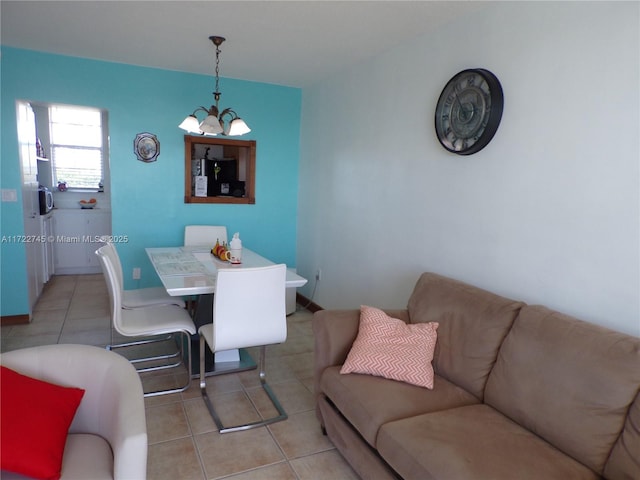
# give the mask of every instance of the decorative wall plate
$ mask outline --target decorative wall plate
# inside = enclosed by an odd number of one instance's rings
[[[134,143],[134,152],[139,160],[147,163],[156,161],[157,158],[160,152],[160,145],[156,135],[144,132],[137,134]]]

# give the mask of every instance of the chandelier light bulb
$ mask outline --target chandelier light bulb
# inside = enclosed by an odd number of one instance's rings
[[[241,118],[237,118],[232,120],[229,126],[229,130],[227,134],[229,136],[238,136],[243,135],[250,132],[251,130]]]
[[[220,121],[216,116],[212,115],[208,115],[199,126],[200,130],[205,134],[216,135],[224,132]]]
[[[194,115],[188,115],[178,127],[190,133],[200,133],[200,128],[198,118]]]

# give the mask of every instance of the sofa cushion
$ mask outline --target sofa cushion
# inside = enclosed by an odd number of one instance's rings
[[[437,323],[408,324],[401,320],[390,317],[380,309],[362,305],[358,334],[341,370],[341,374],[358,373],[369,374],[416,385],[432,389],[434,373],[431,363],[437,339]]]
[[[597,474],[501,414],[487,405],[473,405],[419,416],[388,423],[382,426],[378,438],[378,452],[404,479],[437,480],[445,479],[486,480],[541,480],[578,480],[600,478]]]
[[[435,373],[464,388],[482,400],[486,381],[495,361],[501,343],[509,330],[523,303],[511,300],[473,286],[432,273],[424,273],[419,279],[409,300],[408,307],[411,323],[426,322],[439,322],[438,337],[433,363]]]
[[[59,479],[65,445],[69,428],[84,394],[84,390],[77,388],[61,386],[23,375],[4,366],[0,366],[2,388],[0,392],[0,435],[2,439],[2,455],[0,463],[2,469],[41,479]]]
[[[475,397],[454,384],[436,376],[434,380],[434,388],[430,390],[405,383],[374,376],[358,374],[341,375],[339,365],[325,369],[320,380],[322,390],[348,420],[360,433],[369,444],[375,447],[379,427],[386,422],[438,410],[476,403],[479,402]]]
[[[608,479],[614,480],[631,479],[640,479],[640,394],[639,392],[631,407],[622,433],[615,445],[607,462],[604,469],[604,476]]]
[[[528,306],[523,308],[504,342],[495,366],[489,378],[485,394],[485,402],[600,474],[612,448],[622,431],[627,413],[640,387],[640,338],[632,337],[558,313],[541,306]]]

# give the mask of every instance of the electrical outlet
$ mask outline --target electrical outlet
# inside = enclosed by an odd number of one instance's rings
[[[139,267],[135,267],[134,269],[133,267],[133,279],[135,280],[139,280],[141,277],[141,270]]]
[[[1,192],[2,198],[2,202],[17,202],[17,190],[15,189],[2,189]]]
[[[316,281],[320,281],[321,279],[321,269],[318,268],[316,272],[316,273],[315,277]]]

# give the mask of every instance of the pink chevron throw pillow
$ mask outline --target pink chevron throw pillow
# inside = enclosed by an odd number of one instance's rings
[[[436,344],[438,323],[434,322],[411,324],[407,324],[401,320],[390,317],[380,309],[361,305],[359,331],[340,373],[362,373],[404,382],[432,389],[434,380],[432,362]]]

